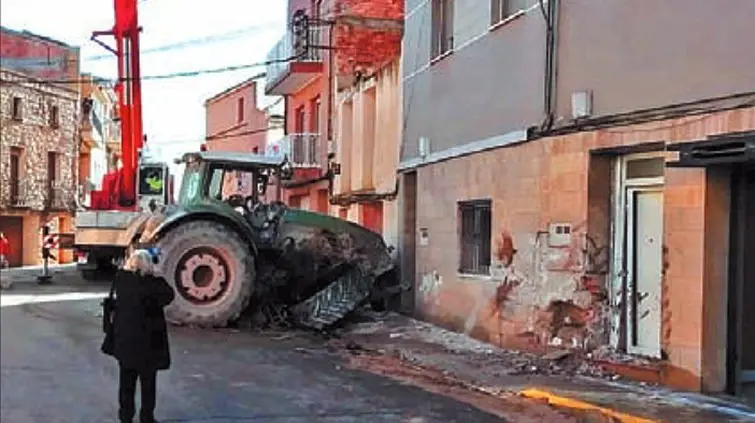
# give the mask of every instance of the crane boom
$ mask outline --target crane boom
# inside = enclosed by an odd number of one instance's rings
[[[121,132],[122,168],[117,173],[114,189],[108,195],[111,209],[129,210],[135,207],[137,198],[136,187],[136,171],[138,167],[139,153],[143,144],[143,133],[139,35],[141,30],[139,26],[137,0],[114,0],[115,23],[112,29],[108,31],[98,31],[93,33],[92,39],[116,55],[118,68],[118,80],[115,88],[119,103],[119,109],[118,113],[121,124]],[[115,40],[115,48],[109,46],[98,39],[99,36],[113,36]]]

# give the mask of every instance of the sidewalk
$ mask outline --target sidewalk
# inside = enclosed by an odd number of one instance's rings
[[[43,273],[43,266],[26,266],[6,269],[0,269],[0,288],[5,289],[10,289],[14,284],[37,283],[37,277]],[[52,278],[52,283],[68,284],[82,280],[76,269],[76,264],[65,264],[63,265],[53,265],[49,266],[48,271]]]
[[[683,393],[660,387],[653,387],[639,383],[621,381],[619,377],[590,364],[566,351],[558,351],[541,356],[505,350],[444,329],[397,314],[389,314],[376,320],[351,324],[343,330],[342,337],[362,348],[398,357],[404,361],[429,370],[437,370],[474,388],[497,396],[513,392],[525,397],[546,401],[552,405],[575,410],[595,410],[620,422],[644,423],[651,422],[691,423],[714,422],[755,422],[755,409],[733,399],[720,399],[692,393]]]

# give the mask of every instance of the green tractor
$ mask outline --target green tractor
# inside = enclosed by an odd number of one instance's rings
[[[290,208],[278,201],[266,201],[269,186],[275,186],[280,191],[280,182],[290,178],[291,171],[285,158],[271,157],[254,154],[215,152],[186,153],[178,162],[186,165],[177,203],[163,207],[141,223],[132,247],[155,246],[162,252],[158,271],[176,291],[176,300],[166,308],[166,316],[171,323],[223,328],[247,310],[265,311],[269,314],[284,313],[286,318],[306,327],[323,329],[334,324],[366,301],[379,302],[384,299],[385,288],[392,284],[395,273],[393,258],[381,235],[356,224],[323,214]]]

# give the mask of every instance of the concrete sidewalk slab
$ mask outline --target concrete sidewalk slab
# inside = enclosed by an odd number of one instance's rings
[[[506,350],[473,339],[465,335],[445,330],[430,324],[391,313],[379,317],[372,315],[365,321],[350,326],[342,331],[345,338],[367,349],[397,356],[413,364],[440,371],[492,393],[514,393],[548,402],[555,406],[581,410],[595,410],[622,422],[683,422],[687,423],[718,422],[755,422],[755,409],[735,399],[710,397],[705,395],[679,392],[660,387],[620,380],[617,376],[603,370],[576,356],[571,357],[567,354],[554,354],[550,360],[538,355]]]
[[[26,266],[16,268],[0,269],[0,286],[3,289],[10,289],[15,284],[37,283],[37,277],[43,274],[43,266]],[[83,281],[78,272],[75,264],[58,265],[49,266],[48,273],[51,277],[51,281],[54,283],[69,284]]]

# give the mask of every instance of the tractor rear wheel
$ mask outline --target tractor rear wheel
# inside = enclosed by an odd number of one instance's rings
[[[248,305],[253,292],[255,273],[254,257],[249,247],[236,232],[219,223],[208,221],[193,221],[174,228],[158,241],[162,259],[159,266],[159,272],[174,289],[176,294],[173,302],[165,308],[166,317],[168,321],[175,324],[194,325],[202,327],[225,327],[230,322],[236,320]]]

